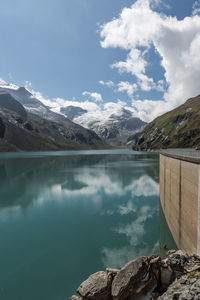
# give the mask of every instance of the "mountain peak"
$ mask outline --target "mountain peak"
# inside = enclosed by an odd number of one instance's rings
[[[19,87],[17,91],[24,95],[29,96],[33,95],[24,87]]]

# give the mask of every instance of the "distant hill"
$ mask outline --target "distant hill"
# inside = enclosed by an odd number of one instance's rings
[[[170,148],[193,147],[200,146],[200,94],[199,96],[192,98],[188,100],[182,105],[173,110],[162,115],[158,117],[150,123],[139,133],[129,137],[128,142],[132,142],[133,148],[137,150],[141,149],[151,149]]]
[[[28,151],[51,150],[87,149],[97,149],[108,148],[107,144],[101,140],[99,136],[94,132],[84,128],[72,122],[63,116],[55,113],[50,110],[37,99],[32,96],[25,88],[19,88],[18,90],[6,89],[0,88],[0,151]]]

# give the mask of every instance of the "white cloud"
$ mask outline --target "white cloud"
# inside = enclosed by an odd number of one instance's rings
[[[150,0],[150,6],[153,10],[154,9],[158,7],[160,8],[161,6],[161,8],[164,7],[165,9],[169,9],[171,8],[169,4],[168,4],[163,0]]]
[[[126,93],[130,96],[128,97],[132,97],[134,92],[137,91],[137,85],[136,83],[132,84],[126,81],[122,81],[118,83],[117,86],[117,91],[120,92],[128,92]]]
[[[159,115],[164,113],[172,108],[170,103],[169,103],[165,101],[155,101],[147,99],[143,100],[132,100],[132,105],[135,110],[135,115],[141,119],[147,121],[145,122],[149,122],[156,118]]]
[[[112,67],[116,68],[121,72],[128,72],[135,76],[138,84],[142,90],[148,91],[152,89],[163,91],[165,86],[169,86],[164,95],[164,101],[156,102],[145,100],[145,105],[141,103],[142,101],[136,103],[138,111],[138,116],[143,116],[143,120],[151,120],[156,116],[183,103],[187,98],[198,95],[200,92],[199,80],[200,76],[200,58],[199,54],[200,42],[200,16],[196,15],[187,17],[182,20],[153,11],[152,1],[148,0],[138,0],[129,8],[124,8],[119,17],[101,26],[101,45],[105,48],[113,47],[114,48],[119,47],[128,51],[127,57],[125,61],[120,61],[113,64]],[[158,82],[149,76],[149,58],[152,58],[149,54],[151,49],[154,49],[157,54],[161,59],[161,66],[165,69],[164,78],[160,78]],[[193,14],[198,13],[199,1],[193,4]],[[142,107],[142,113],[138,110]]]
[[[136,83],[131,83],[127,81],[121,81],[118,83],[114,83],[113,81],[109,81],[105,82],[101,80],[100,82],[99,80],[99,84],[112,88],[116,87],[115,91],[118,92],[126,92],[130,98],[131,97],[132,97],[134,92],[136,92],[138,87]],[[121,72],[123,72],[123,65],[121,68]],[[112,65],[113,69],[115,66],[116,65]]]
[[[196,0],[193,5],[192,8],[192,14],[193,16],[199,14],[200,12],[200,0]]]
[[[132,49],[128,55],[126,61],[120,61],[111,65],[111,68],[118,68],[120,73],[127,72],[133,74],[131,75],[135,75],[138,80],[138,84],[140,85],[141,89],[145,91],[149,91],[156,86],[152,78],[150,78],[145,74],[146,72],[147,61],[144,58],[146,51],[141,51],[137,49]]]
[[[7,81],[4,81],[1,77],[0,80],[0,86],[8,84],[5,82]]]
[[[161,5],[162,1],[163,0],[151,0],[151,2],[150,3],[152,8],[155,8]]]
[[[0,87],[3,88],[12,89],[16,90],[20,87],[16,85],[11,83],[12,84],[8,84],[4,79],[0,78]]]
[[[89,96],[89,98],[96,101],[97,102],[103,102],[103,100],[102,95],[96,92],[91,92],[85,91],[81,94],[84,96]]]
[[[95,103],[91,101],[85,100],[87,101],[78,102],[80,101],[66,99],[59,97],[51,99],[50,99],[47,97],[46,97],[41,93],[34,90],[33,91],[32,85],[30,82],[26,82],[26,84],[25,86],[27,90],[29,90],[32,95],[44,104],[49,107],[55,112],[56,112],[60,113],[60,109],[61,107],[74,106],[78,106],[89,111],[90,112],[94,112],[100,109],[98,105],[98,104]]]
[[[115,85],[113,81],[110,80],[105,82],[106,81],[101,80],[100,79],[99,84],[109,87],[114,87],[114,85]]]

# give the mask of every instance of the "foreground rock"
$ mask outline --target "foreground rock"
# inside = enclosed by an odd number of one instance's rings
[[[181,278],[176,280],[170,285],[168,289],[163,295],[159,297],[159,300],[167,300],[171,299],[190,300],[196,300],[200,299],[200,274],[199,272],[195,272],[187,275],[182,276]]]
[[[107,269],[105,273],[103,270],[92,275],[80,285],[77,291],[80,297],[74,295],[69,299],[74,300],[145,300],[153,300],[157,299],[162,300],[174,300],[178,299],[182,300],[193,299],[195,300],[200,299],[200,257],[196,255],[190,256],[180,250],[178,251],[169,251],[166,258],[163,259],[159,256],[140,257],[126,264],[121,270]]]
[[[119,299],[121,300],[126,299],[131,296],[132,297],[141,294],[144,290],[144,295],[146,290],[153,290],[157,285],[157,281],[158,279],[151,268],[151,260],[147,257],[140,257],[135,260],[130,262],[123,267],[115,277],[112,284],[112,289],[111,294],[114,299]],[[154,261],[158,263],[158,258]]]
[[[105,300],[109,299],[111,292],[111,288],[112,278],[108,273],[101,271],[92,275],[85,281],[81,284],[77,291],[83,299],[94,300]]]

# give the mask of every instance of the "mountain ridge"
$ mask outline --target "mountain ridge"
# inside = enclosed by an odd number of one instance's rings
[[[84,128],[79,125],[72,122],[63,116],[51,111],[37,99],[33,97],[31,93],[22,88],[19,90],[11,91],[7,89],[0,88],[0,151],[31,151],[54,150],[64,150],[109,148],[107,144],[101,140],[99,136],[94,132]],[[19,94],[23,93],[24,97],[20,98]],[[38,107],[44,110],[37,110]]]
[[[126,144],[127,137],[136,132],[140,131],[147,123],[134,116],[132,112],[124,107],[120,109],[116,112],[112,112],[106,116],[103,116],[103,114],[95,116],[93,112],[87,112],[89,111],[84,112],[84,110],[79,107],[69,106],[71,111],[72,107],[75,109],[74,114],[75,116],[75,111],[78,111],[78,107],[80,110],[80,115],[76,117],[72,118],[72,121],[84,127],[92,130],[97,133],[100,137],[108,143],[112,145],[117,145]],[[65,114],[65,112],[61,107],[61,112]],[[67,107],[65,108],[67,111]]]
[[[129,137],[127,142],[132,143],[133,149],[138,150],[142,150],[166,148],[180,148],[182,147],[187,148],[200,147],[200,95],[189,99],[183,104],[176,108],[158,117],[151,122],[139,133]]]

